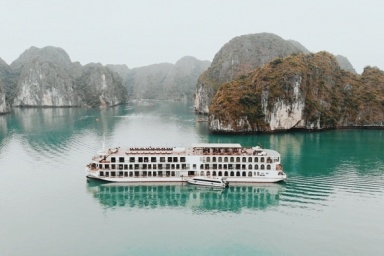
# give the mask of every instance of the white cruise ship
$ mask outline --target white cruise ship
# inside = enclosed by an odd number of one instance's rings
[[[230,183],[246,183],[277,182],[285,180],[287,177],[282,168],[280,155],[277,151],[269,149],[264,149],[258,146],[247,148],[243,147],[239,144],[205,143],[194,144],[190,147],[183,147],[163,148],[159,147],[135,148],[129,148],[125,150],[118,148],[113,148],[106,150],[99,151],[86,168],[86,177],[112,182],[185,182],[189,179],[196,176],[217,177],[225,178]]]

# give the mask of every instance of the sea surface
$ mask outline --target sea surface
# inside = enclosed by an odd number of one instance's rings
[[[14,109],[12,114],[0,116],[0,256],[67,255],[254,255],[384,255],[384,130],[344,130],[317,132],[301,132],[255,135],[215,135],[208,132],[204,116],[195,115],[191,103],[159,102],[148,102],[105,109],[35,108]],[[84,168],[96,151],[101,149],[103,139],[108,147],[155,146],[189,146],[193,143],[239,143],[247,147],[259,145],[281,152],[283,167],[289,178],[286,182],[274,184],[231,185],[226,189],[202,188],[184,184],[149,184],[129,185],[87,181]]]

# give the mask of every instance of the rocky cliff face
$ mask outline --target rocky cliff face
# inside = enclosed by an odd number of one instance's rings
[[[7,63],[0,58],[0,114],[1,114],[9,112],[10,108],[10,102],[13,98],[14,96],[11,89],[15,87],[15,74],[12,70]]]
[[[196,87],[194,107],[196,112],[207,114],[209,105],[213,97],[218,89],[223,83],[231,81],[242,75],[246,74],[252,70],[265,64],[276,58],[281,58],[294,53],[298,53],[302,51],[303,46],[297,47],[292,43],[276,35],[268,33],[263,33],[259,34],[253,34],[236,37],[223,46],[215,56],[211,65],[198,79]]]
[[[234,81],[227,83],[221,87],[215,96],[210,107],[209,126],[212,131],[219,132],[267,132],[294,129],[330,129],[342,127],[365,126],[384,126],[384,73],[376,68],[366,68],[360,77],[341,69],[335,57],[325,51],[315,54],[306,54],[292,55],[283,59],[277,59]]]
[[[180,59],[175,65],[167,63],[158,64],[132,69],[128,75],[127,83],[130,94],[133,98],[140,99],[154,99],[177,100],[192,100],[196,82],[200,74],[210,65],[210,61],[202,61],[195,59],[197,58],[187,56]]]
[[[75,90],[78,96],[86,106],[92,106],[90,107],[101,106],[112,106],[120,104],[127,101],[127,92],[125,88],[122,83],[122,78],[116,73],[105,67],[101,65],[87,65],[83,67],[82,73],[75,81]]]
[[[65,107],[88,106],[92,107],[101,106],[109,106],[119,104],[125,102],[127,97],[127,92],[117,74],[99,64],[92,64],[82,67],[79,62],[72,63],[68,55],[63,49],[49,46],[41,49],[33,47],[27,50],[16,60],[10,66],[16,75],[16,85],[13,91],[13,97],[10,101],[13,106],[20,107],[25,106]]]

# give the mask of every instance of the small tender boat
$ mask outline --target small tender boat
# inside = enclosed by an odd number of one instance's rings
[[[227,187],[229,184],[229,182],[222,178],[218,177],[210,177],[200,176],[196,176],[194,177],[186,180],[189,184],[205,186],[220,187]]]

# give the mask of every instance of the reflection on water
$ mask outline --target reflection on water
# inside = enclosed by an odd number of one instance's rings
[[[190,209],[195,212],[220,211],[241,212],[242,209],[259,210],[278,205],[280,195],[284,189],[284,185],[276,184],[234,185],[224,189],[220,188],[203,187],[184,184],[141,184],[135,185],[131,184],[111,183],[104,183],[99,181],[89,180],[87,183],[87,191],[92,194],[94,198],[98,200],[101,205],[106,208],[128,207],[133,208],[159,208],[164,207],[173,208],[182,207]]]

